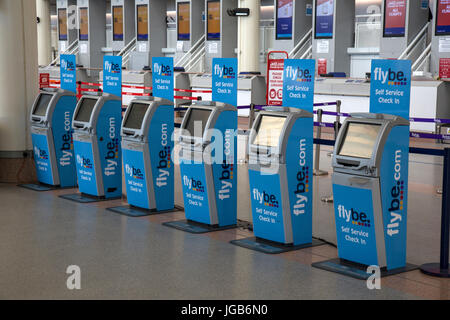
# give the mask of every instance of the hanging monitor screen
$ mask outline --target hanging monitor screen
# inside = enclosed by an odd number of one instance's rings
[[[208,1],[207,4],[207,40],[220,40],[220,1]]]
[[[276,0],[276,40],[283,39],[292,39],[292,32],[293,10],[293,0]]]
[[[123,18],[124,20],[123,13],[123,6],[113,6],[112,14],[113,22],[113,41],[123,41],[124,39],[123,24]]]
[[[383,37],[401,37],[405,36],[406,12],[406,0],[385,0],[384,22],[383,33]]]
[[[334,9],[334,0],[316,0],[315,23],[315,39],[329,39],[333,37]]]
[[[256,145],[268,147],[277,147],[279,144],[280,137],[285,123],[286,117],[275,116],[271,116],[263,115],[258,126],[257,133],[252,144]]]
[[[98,100],[97,99],[87,98],[83,98],[81,102],[80,108],[79,108],[74,120],[76,121],[85,122],[89,122],[91,117],[91,115]]]
[[[80,24],[79,35],[79,40],[82,40],[87,41],[89,36],[88,35],[89,26],[88,23],[88,8],[80,8],[79,11],[80,16],[79,20]]]
[[[184,129],[188,131],[191,136],[199,137],[203,137],[203,136],[207,122],[211,113],[211,111],[206,109],[202,109],[192,108],[189,113],[189,116],[186,122],[186,125]]]
[[[354,123],[350,122],[347,129],[344,139],[339,151],[339,155],[344,156],[361,158],[370,159],[372,156],[379,132],[382,126],[378,124]]]
[[[435,34],[436,36],[445,35],[450,35],[450,0],[438,0],[436,7],[436,19]]]
[[[125,128],[134,129],[139,129],[142,127],[142,123],[145,115],[149,106],[148,104],[138,103],[132,103],[129,108],[131,108],[129,112],[128,113],[127,118],[124,125]]]
[[[148,26],[148,9],[147,5],[138,5],[137,8],[137,40],[140,41],[148,41],[148,31],[149,33]]]
[[[65,41],[68,39],[67,24],[67,11],[64,7],[63,9],[58,9],[58,25],[59,41]]]
[[[178,35],[178,39],[179,41],[183,41],[190,40],[190,3],[188,2],[179,2],[177,5],[177,13]]]
[[[33,115],[40,116],[45,116],[50,102],[53,96],[54,95],[49,94],[41,93],[38,99],[36,106],[33,111]]]

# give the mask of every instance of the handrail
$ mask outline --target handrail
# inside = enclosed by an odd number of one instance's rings
[[[130,48],[131,49],[135,44],[137,39],[135,36],[131,41],[122,48],[117,55],[117,56],[121,56],[126,55]]]
[[[422,53],[416,60],[412,65],[412,70],[415,71],[416,71],[421,68],[431,55],[431,48],[432,44],[430,43]]]
[[[203,50],[199,50],[192,58],[187,65],[190,68],[185,68],[186,70],[184,71],[189,72],[190,72],[196,64],[198,64],[201,59],[205,56],[205,51]]]
[[[303,47],[310,39],[312,35],[312,27],[305,35],[295,46],[289,53],[289,57],[293,57],[298,53],[299,49]]]
[[[410,52],[410,50],[414,48],[417,43],[426,33],[430,24],[428,21],[416,36],[413,40],[402,53],[398,58],[400,60],[405,59],[409,56]]]
[[[78,40],[76,40],[72,42],[68,47],[62,54],[72,54],[78,49]],[[59,62],[60,56],[61,54],[57,54],[59,55],[46,66],[46,67],[50,67],[51,66],[57,64],[58,60]]]
[[[183,67],[190,59],[192,54],[198,54],[194,51],[196,51],[199,49],[203,49],[204,47],[205,46],[200,46],[205,43],[205,35],[201,36],[198,41],[175,63],[176,68],[177,67]]]

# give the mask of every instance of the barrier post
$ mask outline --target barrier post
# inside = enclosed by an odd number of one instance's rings
[[[336,103],[336,114],[337,112],[336,118],[334,131],[334,138],[336,141],[337,137],[340,127],[340,120],[341,104],[341,100],[337,100]]]
[[[255,104],[251,103],[250,105],[249,114],[249,121],[248,125],[249,131],[252,127],[252,125],[254,120],[254,116]]]
[[[444,160],[443,185],[442,206],[441,231],[440,263],[427,263],[420,266],[420,270],[424,273],[431,276],[450,278],[449,261],[449,250],[450,217],[450,201],[449,197],[450,187],[450,148],[444,148]]]
[[[320,170],[320,144],[316,144],[314,159],[314,166],[313,175],[316,176],[328,175],[327,171]],[[321,134],[322,128],[320,124],[322,123],[323,111],[322,109],[318,109],[317,112],[317,123],[318,121],[319,125],[317,128],[317,132],[316,137],[317,139],[321,139]]]

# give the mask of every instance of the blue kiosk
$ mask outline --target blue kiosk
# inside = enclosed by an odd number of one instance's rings
[[[179,155],[180,159],[180,172],[186,220],[169,222],[164,223],[164,225],[192,233],[202,233],[227,229],[236,227],[237,219],[237,133],[237,107],[225,103],[204,101],[192,104],[188,109],[182,121],[179,143],[181,147]]]
[[[120,141],[121,140],[120,133],[122,105],[121,97],[106,93],[94,95],[83,95],[79,101],[75,110],[72,124],[74,132],[73,136],[76,161],[76,169],[80,194],[61,195],[61,197],[67,199],[79,202],[93,202],[101,200],[120,198],[122,194],[122,157]]]
[[[174,204],[174,166],[172,155],[174,144],[172,137],[174,130],[174,103],[168,100],[155,97],[149,97],[132,100],[129,105],[124,116],[121,129],[123,162],[128,206],[122,206],[107,208],[111,211],[130,216],[140,216],[182,210]]]
[[[45,191],[58,187],[65,188],[76,187],[77,183],[75,171],[75,160],[73,148],[72,133],[72,118],[77,102],[75,93],[68,90],[47,88],[40,91],[33,105],[30,117],[31,130],[34,158],[39,184],[27,184],[21,186],[38,191]]]

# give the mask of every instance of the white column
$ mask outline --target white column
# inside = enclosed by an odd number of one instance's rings
[[[2,42],[0,49],[0,152],[7,152],[31,150],[31,139],[29,135],[29,128],[28,119],[29,111],[38,91],[37,35],[36,26],[36,9],[35,0],[1,0],[0,5],[0,38]]]
[[[260,65],[259,61],[260,43],[259,24],[260,26],[260,10],[261,0],[239,0],[239,8],[250,8],[250,15],[247,17],[239,17],[238,26],[238,66],[239,72],[259,72]]]
[[[48,65],[51,61],[52,52],[51,51],[51,26],[50,9],[49,0],[36,0],[36,6],[37,16],[41,21],[37,23],[38,57],[38,61],[39,65],[44,66]]]

